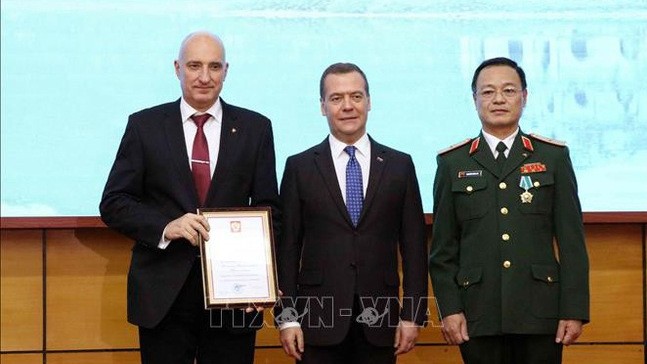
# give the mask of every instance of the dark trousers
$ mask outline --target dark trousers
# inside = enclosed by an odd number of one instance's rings
[[[256,331],[250,330],[238,332],[233,332],[226,328],[218,327],[213,327],[209,311],[204,309],[204,303],[200,263],[197,259],[186,282],[169,312],[159,325],[152,329],[139,327],[139,335],[142,364],[213,364],[218,363],[253,364]]]
[[[460,345],[460,349],[463,360],[465,364],[560,364],[562,361],[562,353],[563,345],[554,342],[555,338],[554,335],[503,335],[499,336],[471,337],[470,340]]]
[[[373,345],[367,341],[364,331],[363,325],[356,321],[357,317],[361,312],[359,300],[356,296],[354,303],[353,312],[349,331],[344,339],[340,344],[329,346],[321,346],[305,345],[305,349],[302,357],[302,361],[296,363],[303,364],[392,364],[396,363],[395,349],[391,346],[382,347]]]

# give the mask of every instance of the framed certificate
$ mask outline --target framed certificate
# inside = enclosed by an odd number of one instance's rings
[[[199,242],[201,254],[205,308],[228,308],[257,306],[272,307],[278,298],[277,281],[270,208],[249,208],[219,209],[209,208],[198,209],[198,214],[205,216],[210,226],[209,240],[205,241],[201,238]]]

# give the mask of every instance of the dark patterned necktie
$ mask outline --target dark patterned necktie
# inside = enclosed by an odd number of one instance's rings
[[[209,113],[201,115],[193,115],[191,118],[197,126],[197,129],[193,145],[191,160],[192,172],[197,193],[199,198],[200,206],[204,206],[211,181],[210,162],[208,146],[206,136],[204,132],[203,127],[206,122],[210,117]]]
[[[346,167],[346,203],[347,209],[351,218],[352,224],[356,227],[362,210],[363,202],[363,185],[361,168],[355,156],[356,147],[352,146],[347,146],[344,150],[350,157]]]

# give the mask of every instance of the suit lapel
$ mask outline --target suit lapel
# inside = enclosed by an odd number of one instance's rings
[[[172,157],[172,162],[177,172],[173,175],[179,180],[179,185],[183,190],[178,195],[186,211],[194,211],[198,198],[189,164],[186,145],[179,104],[179,100],[172,104],[166,112],[166,116],[162,122],[163,123],[169,151]]]
[[[370,210],[370,206],[374,199],[379,188],[378,188],[382,179],[383,173],[388,162],[387,153],[386,149],[381,145],[377,143],[371,138],[369,137],[371,144],[371,155],[369,177],[366,195],[364,201],[362,211],[359,220],[358,225],[360,224],[366,212]]]
[[[472,142],[471,153],[471,157],[478,163],[491,173],[496,176],[501,178],[501,174],[496,166],[496,162],[492,153],[488,146],[487,142],[481,133],[479,137]],[[474,147],[474,143],[477,143],[476,148]]]
[[[502,177],[506,176],[516,169],[520,164],[532,154],[532,151],[525,148],[521,140],[522,134],[520,130],[514,141],[511,149],[507,159],[503,167]]]
[[[348,224],[352,225],[352,223],[342,196],[341,191],[334,167],[328,137],[322,143],[315,148],[314,157],[315,164],[321,176],[334,203],[337,207],[340,213],[344,218]]]
[[[220,142],[216,166],[207,196],[207,201],[209,201],[217,188],[219,181],[225,181],[229,172],[234,153],[232,149],[233,148],[237,147],[236,138],[239,132],[240,127],[238,117],[232,112],[232,108],[221,99],[221,103],[223,112],[221,125]]]
[[[495,159],[485,140],[482,135],[478,136],[480,140],[477,147],[471,156],[481,165],[491,173],[501,179],[508,175],[526,159],[532,154],[532,150],[525,147],[521,139],[525,136],[520,130],[513,143],[507,159],[504,164],[501,173],[497,168]]]

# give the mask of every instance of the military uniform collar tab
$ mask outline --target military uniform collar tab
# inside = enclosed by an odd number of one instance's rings
[[[477,138],[473,140],[469,150],[469,155],[471,155],[477,151],[480,143],[480,137],[477,137]]]
[[[534,148],[531,140],[525,136],[521,136],[521,138],[524,148],[529,151],[534,151]]]

